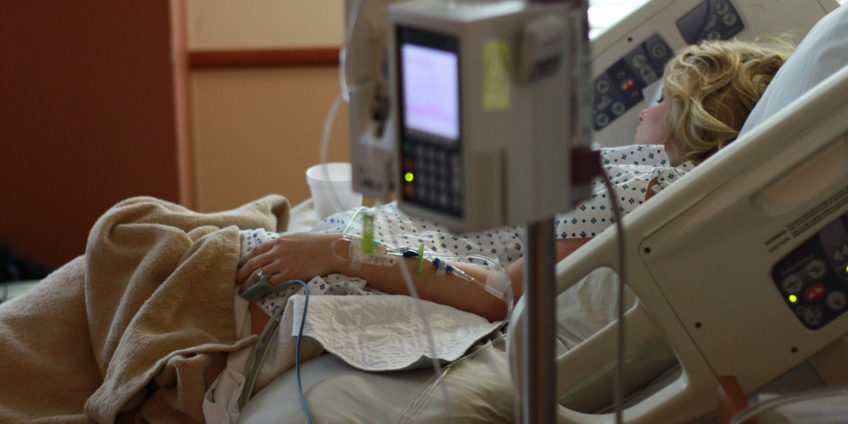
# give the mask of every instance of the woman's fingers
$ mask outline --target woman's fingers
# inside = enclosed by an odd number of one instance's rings
[[[248,281],[252,281],[255,282],[259,280],[258,273],[260,267],[265,267],[272,262],[273,258],[268,252],[263,254],[257,255],[247,260],[239,269],[237,275],[237,281],[244,283]],[[270,270],[266,270],[263,268],[264,272],[270,272]]]
[[[240,287],[240,291],[243,291],[254,284],[259,281],[259,272],[258,268],[255,272],[250,273],[247,277],[243,279],[238,279],[235,284]]]
[[[331,249],[338,235],[315,233],[290,233],[256,246],[253,250],[240,261],[240,266],[237,272],[236,283],[240,285],[249,285],[259,281],[258,271],[261,267],[264,273],[271,274],[269,283],[276,284],[293,279],[306,279],[332,272],[337,271],[336,260]]]
[[[274,247],[274,243],[277,239],[267,241],[258,245],[246,255],[242,258],[239,264],[239,267],[243,267],[248,261],[259,255],[266,253]]]

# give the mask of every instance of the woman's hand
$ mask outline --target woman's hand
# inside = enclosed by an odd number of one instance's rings
[[[303,232],[283,234],[277,239],[260,244],[241,260],[237,275],[236,284],[241,285],[243,290],[259,281],[258,273],[261,267],[263,273],[272,275],[268,281],[273,285],[296,279],[307,281],[315,276],[339,271],[344,262],[342,255],[346,256],[348,252],[343,252],[340,245],[333,253],[334,244],[342,235]]]

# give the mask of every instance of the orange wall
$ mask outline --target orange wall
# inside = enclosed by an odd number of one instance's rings
[[[169,0],[146,0],[142,2],[28,0],[0,2],[0,196],[0,241],[12,245],[23,255],[56,266],[83,252],[88,231],[97,218],[112,204],[127,197],[145,194],[177,202],[179,195]]]

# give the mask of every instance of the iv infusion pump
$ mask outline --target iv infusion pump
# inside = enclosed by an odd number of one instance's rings
[[[435,1],[417,1],[391,5],[389,42],[393,116],[397,138],[397,186],[399,207],[408,213],[430,219],[456,229],[482,229],[537,221],[570,209],[570,103],[568,39],[568,8],[566,3],[542,6],[522,1],[475,3]]]
[[[572,96],[575,70],[581,68],[580,41],[584,28],[569,21],[582,12],[572,10],[574,2],[535,3],[517,0],[501,2],[419,0],[389,4],[386,31],[388,54],[384,62],[390,78],[385,82],[384,111],[374,112],[380,95],[379,84],[360,84],[361,89],[350,90],[352,154],[355,190],[383,199],[388,190],[378,174],[385,171],[379,160],[391,156],[392,165],[387,171],[402,211],[441,223],[453,230],[476,230],[539,221],[571,209],[571,173],[570,152],[582,121],[585,134],[590,131],[588,118],[575,112],[578,99]],[[349,57],[346,71],[355,85],[357,75],[374,75],[375,49],[370,49],[372,57]],[[375,135],[375,125],[361,123],[377,115],[387,115],[386,124],[379,127],[383,134]],[[367,54],[369,46],[353,28],[350,44]],[[381,18],[365,7],[356,18],[374,25]]]

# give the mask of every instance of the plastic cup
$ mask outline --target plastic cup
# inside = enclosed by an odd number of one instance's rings
[[[313,200],[316,213],[320,221],[335,213],[355,208],[362,204],[362,194],[353,192],[352,186],[351,163],[338,162],[311,166],[306,172],[306,176]]]

